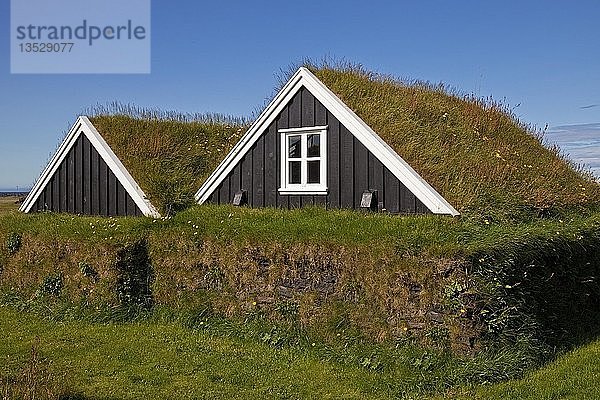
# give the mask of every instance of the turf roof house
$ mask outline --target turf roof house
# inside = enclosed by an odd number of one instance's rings
[[[160,217],[159,213],[146,197],[142,190],[88,118],[82,115],[77,120],[33,187],[20,209],[25,213],[43,211],[66,212],[87,215],[123,216],[144,216]]]
[[[458,215],[457,211],[379,136],[312,73],[307,68],[300,68],[285,85],[197,192],[196,198],[199,203],[227,203],[246,204],[252,207],[274,207],[293,208],[311,205],[324,205],[328,207],[355,209],[362,208],[383,209],[393,213],[426,213]]]

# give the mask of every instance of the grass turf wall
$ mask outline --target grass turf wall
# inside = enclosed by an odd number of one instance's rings
[[[305,226],[302,235],[294,238],[288,227],[272,222],[269,231],[280,239],[260,237],[260,219],[270,212],[269,222],[282,215],[302,219],[310,212],[326,229],[329,212],[304,210],[297,214],[278,211],[235,210],[225,207],[199,208],[165,221],[142,218],[99,219],[58,216],[13,216],[0,222],[0,287],[26,298],[59,298],[91,305],[165,305],[177,309],[209,312],[242,321],[251,318],[298,324],[326,338],[351,329],[375,341],[414,340],[437,347],[450,347],[460,353],[472,353],[484,348],[504,348],[517,344],[541,354],[584,340],[597,331],[600,300],[599,275],[600,226],[597,213],[564,221],[541,220],[519,225],[480,226],[471,222],[432,217],[390,218],[397,235],[349,240],[313,240],[310,227]],[[343,212],[335,224],[351,230],[353,225],[374,226],[386,217]]]

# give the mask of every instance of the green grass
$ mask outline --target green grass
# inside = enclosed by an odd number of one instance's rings
[[[65,376],[65,391],[81,394],[86,397],[130,399],[151,398],[239,398],[307,397],[311,395],[332,398],[377,398],[364,392],[375,375],[356,368],[343,368],[305,356],[292,349],[274,350],[264,345],[192,331],[173,324],[115,324],[99,325],[76,323],[55,323],[24,315],[2,308],[0,322],[4,335],[0,349],[1,371],[3,375],[12,375],[25,368],[31,347],[39,336],[38,350],[57,377]]]
[[[556,147],[546,147],[541,144],[541,132],[518,120],[509,107],[489,99],[481,100],[438,85],[398,79],[392,76],[381,75],[352,64],[322,64],[314,66],[309,62],[308,67],[426,180],[435,188],[460,212],[471,215],[514,215],[530,209],[534,215],[536,210],[593,203],[600,201],[600,186],[591,179],[589,174],[582,173],[562,156]]]
[[[291,210],[242,208],[229,206],[201,205],[186,210],[169,219],[88,217],[49,213],[27,214],[12,212],[0,216],[0,232],[19,232],[50,238],[78,239],[119,244],[127,239],[144,236],[197,237],[224,243],[237,242],[293,244],[298,243],[317,243],[321,245],[361,246],[389,251],[408,252],[414,255],[424,252],[450,257],[500,245],[507,242],[523,242],[536,237],[554,237],[575,238],[580,232],[600,226],[600,214],[593,211],[566,211],[554,218],[496,222],[487,219],[455,218],[433,215],[409,216],[363,213],[345,210],[326,210],[318,207]]]
[[[19,205],[17,202],[19,199],[18,197],[10,196],[5,196],[7,197],[0,196],[0,216],[7,213],[15,211],[18,209]]]
[[[461,393],[451,397],[468,399],[541,399],[600,399],[600,340],[597,340],[560,357],[553,362],[537,370],[527,373],[523,378],[493,385],[483,385]],[[450,397],[448,393],[445,398]]]
[[[89,118],[143,190],[152,203],[159,208],[162,215],[168,215],[188,206],[194,202],[193,196],[207,177],[230,149],[239,139],[246,128],[241,120],[228,122],[218,120],[185,121],[166,119],[160,119],[155,116],[135,117],[121,114],[117,115],[99,115]]]
[[[10,213],[0,217],[0,263],[3,269],[0,279],[2,287],[17,291],[26,296],[33,296],[47,280],[62,275],[65,295],[75,302],[82,298],[97,301],[115,302],[115,284],[118,274],[114,267],[120,249],[139,240],[147,241],[153,268],[152,291],[157,304],[183,308],[206,300],[221,315],[241,318],[257,309],[272,319],[282,318],[277,307],[291,300],[298,308],[298,318],[327,339],[337,333],[326,325],[337,319],[378,341],[393,340],[405,334],[404,328],[417,322],[414,334],[426,341],[428,332],[440,323],[448,330],[452,347],[467,350],[485,334],[500,335],[509,342],[524,338],[531,338],[531,353],[553,352],[554,343],[546,343],[545,338],[559,340],[568,346],[578,342],[579,338],[568,338],[594,327],[585,311],[598,294],[593,285],[581,284],[597,273],[597,245],[600,234],[600,213],[565,212],[555,218],[501,222],[430,215],[405,217],[311,208],[292,210],[235,208],[231,206],[196,206],[167,219],[79,217],[53,213],[28,215]],[[96,282],[81,274],[81,264],[92,266],[102,278]],[[441,312],[441,322],[428,318]],[[418,292],[417,297],[410,293],[414,286]],[[520,367],[531,365],[527,358]]]
[[[19,393],[23,396],[50,392],[53,398],[66,395],[97,399],[171,398],[175,399],[198,398],[246,399],[299,398],[364,399],[405,398],[508,399],[594,399],[600,397],[600,365],[597,361],[600,351],[600,340],[582,347],[537,370],[528,372],[523,378],[493,385],[459,386],[480,365],[477,361],[465,363],[439,352],[413,348],[406,344],[396,348],[383,346],[360,348],[350,342],[333,346],[307,338],[295,344],[277,344],[265,338],[268,327],[260,324],[236,325],[223,320],[197,319],[193,328],[169,314],[163,315],[159,312],[128,322],[92,322],[84,317],[47,311],[41,316],[42,310],[19,311],[14,307],[0,306],[0,330],[4,333],[0,345],[0,394]],[[498,368],[503,361],[499,359],[486,361]],[[98,318],[99,314],[88,314],[88,318]]]
[[[597,342],[515,382],[460,391],[461,385],[512,378],[551,357],[556,352],[579,342],[574,327],[597,329],[597,318],[586,308],[597,299],[597,245],[600,235],[599,186],[569,164],[555,149],[544,149],[534,131],[520,122],[503,105],[453,95],[443,88],[420,83],[405,83],[354,67],[318,67],[314,72],[464,215],[460,219],[438,216],[397,216],[315,208],[292,210],[234,208],[230,206],[189,206],[192,195],[243,132],[243,128],[220,119],[193,121],[162,115],[98,115],[92,120],[154,203],[173,216],[165,219],[83,217],[61,214],[19,215],[14,204],[0,203],[0,272],[4,287],[35,299],[48,278],[60,276],[66,301],[90,300],[94,304],[114,304],[114,257],[119,248],[143,238],[148,241],[156,276],[153,286],[157,307],[148,318],[118,324],[110,318],[53,317],[51,310],[26,313],[0,307],[0,376],[25,390],[36,376],[54,390],[102,398],[420,398],[427,394],[443,393],[483,398],[557,398],[598,394],[595,386],[586,382],[597,380]],[[476,357],[463,359],[450,355],[447,343],[437,349],[413,347],[438,335],[438,346],[450,331],[458,341],[483,332],[494,333]],[[191,307],[202,304],[212,309],[211,329],[174,318],[157,317],[163,307]],[[325,271],[333,275],[333,293],[292,287],[292,300],[273,289],[297,276],[316,285]],[[432,310],[443,311],[444,324],[402,334],[401,324]],[[306,330],[293,333],[268,326],[282,323],[281,306],[296,306],[296,324]],[[81,274],[86,262],[102,276],[98,283]],[[245,323],[250,314],[261,315],[261,323]],[[417,301],[410,296],[413,286],[420,288]]]
[[[252,338],[248,339],[219,328],[188,329],[175,322],[155,321],[102,324],[71,320],[52,321],[30,313],[18,312],[13,308],[0,307],[0,326],[3,336],[0,346],[0,374],[4,383],[4,390],[19,390],[20,376],[27,370],[45,371],[58,394],[78,394],[85,397],[131,399],[146,398],[220,398],[235,399],[306,398],[357,399],[396,398],[433,389],[444,390],[443,377],[453,373],[451,359],[431,352],[406,350],[387,350],[388,360],[383,371],[372,367],[379,357],[386,354],[385,349],[351,361],[337,361],[335,351],[323,349],[323,343],[310,342],[299,346],[272,346]],[[38,355],[37,359],[31,360],[32,345]],[[340,346],[339,352],[349,351]]]

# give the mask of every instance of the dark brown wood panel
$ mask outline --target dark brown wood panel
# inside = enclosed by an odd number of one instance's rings
[[[222,183],[218,190],[219,190],[219,196],[218,196],[220,204],[228,204],[230,201],[230,192],[229,187],[230,179],[226,178]]]
[[[315,100],[315,125],[318,126],[322,126],[327,125],[327,111],[325,107],[316,99]]]
[[[253,152],[249,151],[243,158],[241,164],[241,171],[240,169],[241,177],[241,189],[247,191],[247,197],[249,205],[252,206],[252,200],[253,178]]]
[[[329,207],[334,208],[340,208],[340,123],[333,115],[328,112],[326,114],[328,128],[327,145],[327,178]]]
[[[105,162],[100,159],[99,164],[99,184],[100,182],[99,191],[99,206],[100,210],[99,214],[105,216],[109,215],[108,204],[108,175],[107,166]]]
[[[67,206],[68,202],[68,194],[67,187],[68,189],[67,180],[67,171],[66,166],[64,161],[59,167],[58,171],[59,187],[60,193],[59,208],[60,212],[68,212]]]
[[[278,189],[281,181],[281,167],[280,169],[282,155],[280,154],[281,144],[281,137],[278,131],[280,129],[284,129],[289,127],[289,108],[291,107],[286,106],[279,115],[276,121],[275,127],[276,145],[275,149],[276,157],[276,168],[277,174],[276,183],[277,189]],[[276,207],[289,208],[289,196],[280,196],[278,190],[276,191]]]
[[[313,202],[314,206],[322,207],[326,207],[327,205],[327,196],[323,195],[316,195],[314,196],[313,197]]]
[[[369,151],[369,190],[378,190],[378,198],[381,202],[383,198],[383,190],[384,186],[383,179],[383,172],[384,168],[382,163],[371,153]]]
[[[248,191],[249,205],[253,207],[273,207],[292,208],[318,205],[330,208],[359,208],[363,190],[378,190],[378,200],[388,212],[397,213],[401,212],[420,213],[428,211],[375,156],[338,121],[306,88],[302,88],[282,110],[251,149],[211,196],[209,201],[221,204],[231,202],[234,192],[242,188]],[[327,140],[327,180],[328,194],[320,196],[314,195],[291,195],[281,196],[278,191],[281,180],[281,138],[279,130],[287,128],[321,126],[328,125]]]
[[[300,201],[301,207],[313,206],[314,204],[314,196],[312,195],[304,195],[300,196]]]
[[[114,174],[109,168],[108,173],[108,215],[118,215],[117,208],[117,201],[118,203],[117,194],[117,181]]]
[[[33,211],[43,211],[68,212],[86,215],[141,215],[142,213],[113,173],[109,171],[106,164],[84,134],[77,139],[63,161],[57,168],[42,191],[34,206]]]
[[[83,136],[83,178],[83,213],[87,215],[91,215],[91,185],[92,181],[91,168],[91,144],[87,138]]]
[[[252,178],[253,184],[249,190],[249,201],[251,197],[251,203],[252,207],[264,207],[265,205],[264,199],[265,173],[264,168],[265,162],[264,155],[265,137],[263,134],[259,139],[253,148],[252,153],[252,172],[253,176]]]
[[[415,198],[415,213],[422,214],[431,214],[432,212],[417,198]]]
[[[74,156],[75,152],[74,153],[73,148],[69,153],[67,159],[67,167],[68,191],[67,198],[68,206],[67,211],[74,214],[75,208],[74,204],[75,184],[75,168],[74,164],[75,164]]]
[[[340,178],[339,188],[340,192],[340,206],[343,208],[354,208],[354,136],[342,124],[340,127],[340,168],[339,172]]]
[[[60,212],[60,195],[59,176],[59,172],[57,171],[53,177],[51,182],[52,186],[53,197],[52,198],[52,211],[56,212]]]
[[[293,98],[289,105],[289,128],[293,128],[302,127],[302,121],[301,117],[302,113],[301,105],[302,91],[299,91]]]
[[[100,215],[100,163],[99,159],[100,157],[98,153],[95,149],[92,149],[92,171],[91,192],[92,202],[91,215]]]
[[[301,206],[301,196],[294,195],[292,196],[288,196],[289,198],[289,208],[300,208]]]
[[[369,162],[368,151],[360,141],[354,137],[354,203],[355,207],[360,207],[361,198],[364,191],[370,189],[368,184],[369,170]]]
[[[301,127],[308,127],[315,126],[315,99],[313,95],[307,90],[303,88],[301,91]]]
[[[400,209],[399,208],[399,185],[400,183],[396,177],[386,168],[384,170],[384,183],[385,187],[384,194],[384,207],[388,212],[393,213],[398,213]]]
[[[277,137],[276,125],[274,122],[268,129],[264,138],[264,161],[265,159],[264,178],[265,206],[273,207],[277,207],[277,191],[279,184],[277,172],[279,168],[277,156]]]
[[[43,211],[46,211],[51,210],[52,194],[52,189],[51,185],[47,185],[41,197],[42,199],[41,203],[42,205]]]
[[[126,208],[127,200],[127,193],[123,186],[117,182],[117,215],[121,215],[123,216],[127,215],[127,206]]]
[[[82,154],[83,146],[83,135],[76,141],[75,148],[75,196],[74,200],[75,208],[75,213],[81,214],[83,210],[82,206],[83,204],[82,200],[83,198],[83,183],[84,179],[83,174],[83,158]]]
[[[136,215],[136,210],[137,206],[133,200],[130,196],[127,196],[126,204],[127,214],[128,215]]]
[[[415,213],[416,209],[416,205],[415,203],[416,199],[413,193],[408,190],[400,181],[399,184],[400,192],[399,199],[400,203],[399,208],[400,212],[410,214]]]
[[[242,163],[238,163],[240,164],[236,165],[230,177],[230,203],[233,199],[233,198],[237,192],[241,189],[241,169]]]

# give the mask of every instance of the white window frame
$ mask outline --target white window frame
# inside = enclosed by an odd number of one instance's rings
[[[281,146],[280,150],[281,158],[280,168],[281,174],[279,193],[283,195],[325,195],[328,193],[327,188],[327,126],[316,126],[314,127],[292,128],[282,129],[278,130],[281,140],[280,139]],[[320,134],[320,157],[318,157],[320,164],[320,184],[311,184],[307,183],[307,177],[308,171],[307,162],[309,159],[307,156],[307,137],[312,134]],[[289,163],[288,136],[301,136],[301,169],[301,184],[289,184]],[[312,161],[317,157],[310,157]]]

